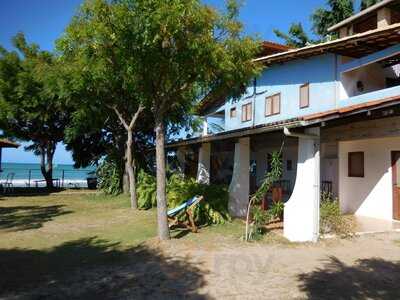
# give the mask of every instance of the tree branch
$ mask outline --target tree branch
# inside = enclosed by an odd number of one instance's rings
[[[114,109],[114,111],[118,117],[121,123],[126,130],[130,129],[129,128],[129,126],[126,122],[123,116],[119,111],[116,106],[109,106],[113,111]]]
[[[132,118],[132,119],[129,125],[129,129],[133,129],[137,120],[139,116],[145,108],[142,104],[140,104],[136,112]]]

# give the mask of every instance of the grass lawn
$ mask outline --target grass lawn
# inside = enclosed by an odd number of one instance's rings
[[[78,284],[80,291],[72,296],[82,297],[88,290],[92,296],[97,293],[89,287],[79,285],[79,281],[91,278],[90,282],[97,281],[96,273],[110,272],[110,269],[99,271],[103,266],[121,267],[134,264],[139,257],[152,262],[157,261],[158,267],[168,263],[162,254],[149,249],[144,243],[156,243],[156,210],[134,211],[129,208],[129,199],[123,196],[111,197],[100,195],[68,194],[60,193],[43,196],[21,197],[0,197],[0,269],[2,273],[0,277],[0,297],[5,294],[21,295],[32,289],[41,296],[54,298],[61,288],[71,285]],[[183,243],[189,247],[202,247],[206,249],[224,241],[231,243],[240,243],[240,237],[243,233],[243,222],[235,221],[224,225],[201,228],[199,233],[195,234],[182,230],[172,231],[173,243]],[[96,270],[95,274],[91,273],[92,268]]]

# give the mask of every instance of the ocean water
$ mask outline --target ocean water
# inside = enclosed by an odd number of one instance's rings
[[[14,186],[33,186],[37,180],[42,180],[44,179],[41,173],[39,164],[10,163],[2,163],[2,171],[0,174],[0,181],[4,181],[6,179],[8,174],[13,173],[15,174],[13,182]],[[90,167],[86,168],[76,169],[72,165],[58,164],[54,164],[53,169],[53,178],[58,179],[63,183],[65,187],[71,186],[78,187],[86,187],[86,179],[89,175],[89,173],[95,171],[95,167]],[[39,183],[40,187],[44,185],[44,183]]]

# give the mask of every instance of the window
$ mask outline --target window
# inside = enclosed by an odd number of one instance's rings
[[[281,93],[274,95],[266,98],[265,109],[265,115],[268,116],[269,116],[281,113],[280,112],[280,107]]]
[[[236,107],[234,107],[230,109],[230,118],[235,118],[237,114],[236,109]]]
[[[348,176],[351,177],[364,177],[364,152],[352,152],[348,153]]]
[[[252,103],[248,103],[242,106],[242,122],[246,122],[252,120]]]
[[[300,108],[305,108],[309,106],[309,84],[305,84],[301,86],[300,87]]]

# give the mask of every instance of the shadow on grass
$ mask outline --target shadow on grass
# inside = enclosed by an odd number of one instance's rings
[[[72,213],[72,211],[66,210],[64,209],[65,205],[54,205],[52,206],[22,206],[0,207],[0,230],[4,229],[11,231],[19,231],[32,229],[36,229],[42,227],[44,223],[51,221],[56,217],[67,214]]]
[[[92,237],[66,243],[47,251],[43,251],[23,249],[0,249],[0,297],[7,296],[27,297],[37,299],[112,299],[162,299],[193,298],[200,299],[207,298],[196,291],[205,284],[203,277],[204,273],[195,265],[186,259],[169,257],[157,250],[142,245],[122,251],[118,243],[112,243]]]
[[[347,265],[335,257],[331,256],[324,267],[307,274],[302,274],[298,276],[302,283],[300,288],[307,293],[309,299],[400,299],[400,290],[399,286],[400,278],[400,262],[392,262],[377,258],[371,259],[361,259],[357,261],[355,265]]]
[[[31,187],[15,187],[12,191],[8,191],[6,194],[4,191],[1,191],[1,196],[4,200],[4,198],[8,198],[24,196],[34,197],[37,196],[46,196],[51,194],[58,193],[62,192],[66,190],[65,188],[55,188],[37,187],[39,188]]]

